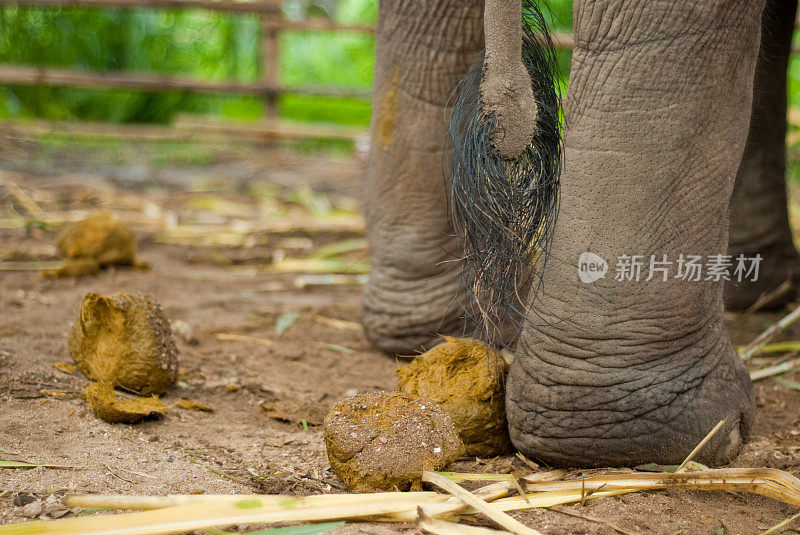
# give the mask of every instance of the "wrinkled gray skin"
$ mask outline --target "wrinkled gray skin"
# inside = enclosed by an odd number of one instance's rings
[[[797,6],[796,0],[784,1],[771,0],[767,4],[764,14],[761,47],[756,68],[750,129],[743,158],[739,168],[730,205],[730,226],[729,253],[733,255],[743,254],[751,256],[757,253],[763,257],[762,276],[754,283],[739,284],[729,283],[724,294],[725,304],[728,309],[746,309],[760,300],[759,308],[772,308],[783,305],[796,296],[800,271],[800,259],[794,246],[788,220],[785,183],[786,87],[786,74]],[[785,290],[776,292],[782,285]]]
[[[754,416],[750,379],[733,350],[723,320],[723,283],[714,281],[616,282],[612,266],[621,254],[666,255],[724,253],[728,246],[730,206],[731,253],[763,254],[761,282],[728,286],[725,299],[731,307],[746,307],[799,271],[786,217],[783,158],[785,66],[795,5],[771,0],[762,33],[763,1],[683,0],[577,0],[574,7],[575,47],[566,104],[565,165],[562,177],[561,207],[542,287],[531,305],[508,378],[507,409],[512,440],[523,454],[558,465],[628,465],[644,462],[679,463],[719,420],[728,421],[695,460],[717,465],[732,460],[747,437]],[[462,334],[468,298],[459,289],[459,245],[453,234],[447,208],[445,134],[448,95],[483,46],[482,2],[470,0],[381,1],[377,37],[376,96],[367,187],[367,222],[374,267],[366,288],[363,321],[368,338],[385,352],[407,354],[435,343],[436,333]],[[591,285],[578,281],[577,257],[586,250],[608,259],[613,272]]]

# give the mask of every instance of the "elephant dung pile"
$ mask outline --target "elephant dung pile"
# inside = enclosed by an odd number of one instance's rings
[[[446,337],[443,343],[416,358],[407,366],[398,369],[398,392],[363,394],[338,402],[331,410],[325,420],[325,441],[332,469],[353,492],[418,488],[423,470],[441,470],[460,455],[493,456],[508,452],[511,447],[505,416],[505,376],[507,365],[504,359],[487,344],[471,338],[458,339]]]
[[[166,407],[156,398],[139,398],[121,401],[116,398],[113,388],[117,387],[146,396],[165,393],[177,378],[177,352],[169,325],[164,317],[160,306],[147,295],[122,293],[106,296],[89,292],[82,301],[79,317],[73,326],[68,341],[70,353],[78,368],[87,378],[98,382],[87,389],[87,402],[97,416],[112,422],[135,422],[149,415],[163,415]]]
[[[109,265],[133,266],[145,270],[148,266],[137,259],[137,247],[134,233],[123,225],[112,213],[99,211],[91,214],[83,220],[71,224],[61,231],[57,240],[57,249],[65,259],[60,268],[39,271],[41,276],[47,278],[60,278],[90,275]]]
[[[85,391],[86,401],[93,413],[98,417],[110,423],[132,423],[148,417],[162,417],[166,411],[166,406],[155,395],[150,397],[121,399],[117,396],[112,383],[105,381],[93,382]]]
[[[370,492],[396,489],[403,490],[420,488],[422,472],[426,470],[440,470],[463,453],[463,445],[448,414],[431,401],[397,392],[379,392],[358,395],[338,402],[332,408],[325,420],[325,441],[331,468],[352,492]]]
[[[467,455],[484,456],[494,456],[507,453],[511,446],[507,428],[505,409],[505,376],[508,364],[493,348],[476,339],[445,337],[445,342],[418,356],[408,365],[397,370],[399,390],[409,395],[427,398],[437,403],[450,415],[465,446]]]

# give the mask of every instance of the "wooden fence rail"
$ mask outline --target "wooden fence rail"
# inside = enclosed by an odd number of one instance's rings
[[[282,0],[255,0],[251,1],[233,0],[0,0],[0,5],[23,5],[43,7],[92,7],[122,9],[148,8],[169,9],[183,9],[192,8],[237,13],[251,13],[259,16],[261,25],[261,51],[264,77],[256,82],[222,81],[207,81],[181,77],[144,75],[119,72],[92,72],[68,69],[0,64],[0,84],[61,86],[89,88],[107,88],[158,91],[192,91],[208,93],[236,93],[262,96],[266,102],[266,119],[270,124],[266,129],[272,137],[277,128],[278,98],[287,93],[369,99],[371,92],[344,88],[312,87],[289,87],[279,84],[279,32],[286,30],[375,32],[372,25],[343,25],[328,19],[286,20],[281,11]],[[571,49],[573,45],[572,34],[560,33],[554,36],[556,48]],[[298,130],[296,126],[287,129],[287,137],[297,137]],[[314,129],[306,129],[313,138]],[[222,128],[236,129],[232,124]],[[252,125],[244,127],[251,133]]]
[[[1,0],[0,5],[24,5],[46,7],[60,6],[71,7],[100,7],[125,9],[136,8],[181,9],[189,8],[206,9],[227,12],[250,13],[261,13],[275,9],[280,9],[282,2],[278,0],[257,0],[251,1],[229,0]]]
[[[274,85],[267,81],[250,83],[231,81],[212,82],[180,77],[160,77],[108,72],[91,72],[68,69],[56,69],[7,65],[0,65],[0,83],[27,85],[71,86],[87,88],[103,88],[132,89],[152,91],[193,91],[205,93],[236,93],[268,96],[289,93],[359,98],[370,98],[370,92],[342,88],[308,87],[296,88]]]

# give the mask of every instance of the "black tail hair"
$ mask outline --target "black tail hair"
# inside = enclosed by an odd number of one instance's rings
[[[538,289],[558,209],[562,148],[559,114],[561,106],[560,94],[556,85],[557,63],[553,44],[542,13],[532,0],[522,0],[522,60],[529,73],[537,106],[536,127],[531,143],[521,155],[513,160],[503,160],[491,141],[496,125],[495,117],[483,113],[480,88],[484,67],[483,55],[478,58],[454,91],[455,100],[450,119],[449,132],[453,145],[450,180],[451,206],[456,231],[463,240],[465,253],[463,282],[474,296],[475,336],[495,345],[507,345],[516,337],[525,317],[527,296]]]

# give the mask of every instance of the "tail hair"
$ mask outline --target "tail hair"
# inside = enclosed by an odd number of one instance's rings
[[[484,67],[483,55],[477,59],[454,91],[449,133],[453,146],[450,177],[450,204],[456,232],[463,241],[465,251],[463,282],[473,297],[475,328],[474,336],[496,345],[507,345],[516,337],[524,319],[529,295],[538,291],[558,210],[562,149],[560,117],[561,99],[556,83],[557,65],[554,47],[542,13],[532,0],[522,0],[522,60],[529,73],[537,106],[536,126],[532,142],[521,155],[513,160],[503,160],[491,141],[496,125],[495,117],[483,113],[480,88]]]

